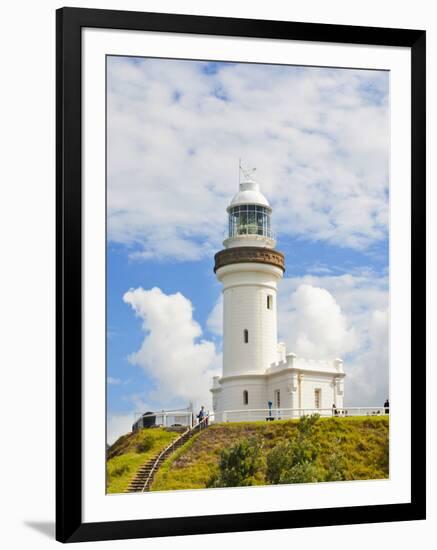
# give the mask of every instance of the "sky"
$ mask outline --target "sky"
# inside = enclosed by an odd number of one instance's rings
[[[107,60],[107,306],[108,442],[129,430],[136,413],[189,405],[189,401],[211,407],[209,389],[213,375],[220,374],[222,357],[221,288],[213,272],[214,254],[221,249],[227,224],[226,208],[238,188],[240,157],[247,168],[256,167],[257,180],[273,209],[272,224],[277,236],[276,248],[286,255],[286,271],[278,291],[278,332],[288,351],[305,357],[329,359],[341,356],[345,363],[345,406],[380,406],[389,395],[388,327],[389,205],[389,73],[380,71],[109,56]]]

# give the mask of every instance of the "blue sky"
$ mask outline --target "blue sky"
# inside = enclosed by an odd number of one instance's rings
[[[278,236],[277,248],[286,254],[287,270],[279,292],[279,336],[287,345],[287,351],[324,358],[343,356],[347,373],[346,402],[350,405],[376,405],[388,396],[388,98],[389,76],[386,72],[224,63],[109,57],[108,62],[108,429],[110,440],[129,429],[135,411],[186,405],[190,399],[208,404],[211,375],[221,371],[220,287],[213,273],[213,254],[220,249],[227,223],[225,208],[238,188],[238,159],[257,168],[258,180],[273,209],[273,224]]]

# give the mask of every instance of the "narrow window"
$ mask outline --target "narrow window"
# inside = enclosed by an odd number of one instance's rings
[[[267,308],[269,309],[273,309],[273,295],[267,295]]]
[[[321,401],[321,389],[315,389],[314,392],[314,399],[315,407],[316,409],[320,409]]]
[[[249,333],[247,329],[244,329],[244,343],[248,343],[249,341]]]
[[[246,405],[248,404],[248,392],[249,391],[245,390],[243,392],[243,404]]]
[[[280,390],[275,390],[274,394],[275,398],[275,408],[279,409],[281,405],[280,394]]]

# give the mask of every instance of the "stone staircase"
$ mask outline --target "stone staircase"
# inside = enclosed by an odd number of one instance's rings
[[[163,450],[143,464],[139,469],[127,488],[125,492],[129,493],[140,492],[145,492],[149,491],[156,473],[164,461],[169,458],[172,454],[197,432],[208,427],[208,423],[204,420],[192,428],[185,431],[180,437],[175,440]]]

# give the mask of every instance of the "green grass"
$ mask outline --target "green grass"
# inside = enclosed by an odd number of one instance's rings
[[[177,438],[180,434],[176,432],[172,432],[162,428],[155,428],[151,429],[145,429],[122,436],[109,448],[107,455],[107,493],[120,493],[124,492],[140,467],[148,460],[157,454],[162,450],[172,441]]]
[[[205,488],[210,478],[217,472],[221,450],[244,438],[255,436],[260,437],[264,459],[272,448],[295,437],[297,432],[297,420],[283,420],[271,422],[242,422],[214,424],[191,439],[163,464],[156,476],[151,491]],[[321,418],[315,428],[314,439],[319,449],[317,466],[321,481],[329,468],[329,462],[334,453],[341,453],[343,457],[343,476],[345,480],[384,479],[388,477],[388,445],[389,421],[387,416],[365,417]],[[257,476],[257,484],[265,484],[265,464]]]

